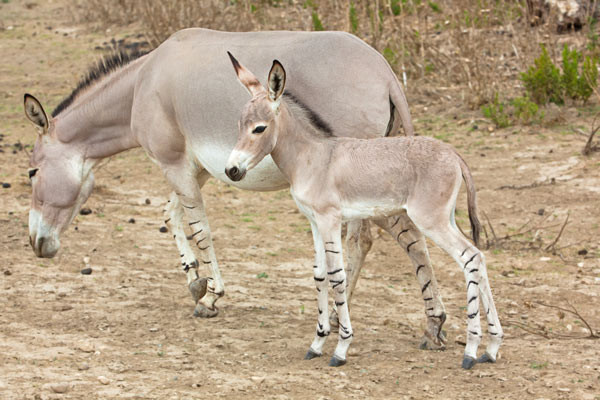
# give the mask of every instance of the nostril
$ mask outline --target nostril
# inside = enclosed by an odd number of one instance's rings
[[[239,174],[239,170],[238,168],[234,166],[235,167],[230,168],[229,171],[230,176],[237,176],[238,172]]]

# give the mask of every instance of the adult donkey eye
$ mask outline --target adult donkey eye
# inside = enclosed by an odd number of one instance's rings
[[[36,168],[28,170],[29,178],[32,179],[30,178],[34,177],[38,170],[38,168]]]
[[[264,132],[267,127],[268,126],[260,125],[258,126],[256,126],[252,132],[254,134],[256,134]]]

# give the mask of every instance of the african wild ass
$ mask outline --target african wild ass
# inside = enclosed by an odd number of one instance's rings
[[[430,137],[400,137],[367,139],[332,137],[311,122],[304,109],[282,97],[286,84],[286,72],[276,59],[268,75],[268,90],[229,53],[239,80],[248,90],[252,97],[243,108],[239,124],[238,140],[228,160],[225,172],[234,181],[241,181],[265,156],[270,155],[290,184],[292,195],[299,209],[310,220],[315,248],[314,278],[318,293],[318,319],[315,337],[306,356],[307,360],[320,356],[329,330],[327,280],[331,284],[339,319],[339,340],[329,365],[338,366],[346,363],[346,354],[353,336],[346,298],[346,276],[343,265],[341,227],[343,222],[372,218],[390,218],[405,211],[417,228],[455,259],[463,271],[467,285],[467,314],[468,318],[467,341],[462,366],[467,370],[477,362],[495,362],[503,335],[489,285],[483,253],[462,235],[456,226],[454,216],[457,197],[463,178],[466,184],[469,215],[475,246],[478,242],[480,226],[477,216],[476,192],[469,168],[453,147]],[[484,305],[490,338],[486,352],[477,360],[477,349],[482,336],[479,311],[479,294]],[[421,247],[423,242],[408,244],[407,251]]]

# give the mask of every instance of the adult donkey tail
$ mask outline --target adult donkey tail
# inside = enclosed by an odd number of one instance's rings
[[[401,85],[396,75],[390,67],[390,72],[394,79],[390,83],[389,91],[391,112],[390,125],[388,128],[388,134],[395,135],[395,132],[393,128],[394,109],[397,110],[401,120],[405,135],[408,136],[414,136],[414,130],[407,100]]]
[[[474,182],[469,167],[461,156],[457,153],[462,173],[462,176],[465,182],[467,190],[467,196],[468,210],[473,240],[476,246],[479,246],[479,241],[481,229],[481,225],[478,218],[476,192]]]

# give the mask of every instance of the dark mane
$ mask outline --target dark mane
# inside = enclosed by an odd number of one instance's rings
[[[52,117],[55,117],[73,103],[74,100],[81,91],[89,86],[103,77],[136,59],[137,59],[148,53],[144,51],[134,51],[126,52],[122,50],[120,51],[109,56],[110,57],[100,59],[96,64],[89,68],[87,73],[70,95],[66,98],[56,107],[52,113]]]
[[[333,131],[329,124],[322,119],[319,115],[291,93],[290,91],[285,91],[283,95],[288,99],[294,103],[305,112],[312,125],[326,136],[334,136]]]

